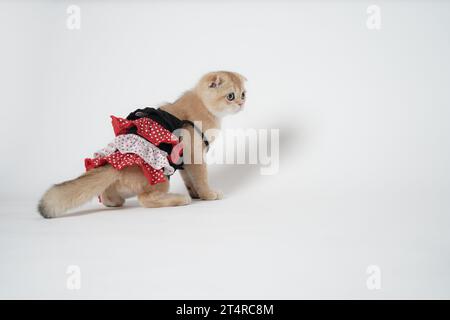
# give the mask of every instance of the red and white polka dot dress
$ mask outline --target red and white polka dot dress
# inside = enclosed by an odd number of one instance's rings
[[[172,173],[175,171],[170,166],[168,161],[163,161],[162,156],[169,158],[167,153],[157,148],[161,143],[165,143],[173,145],[174,147],[180,144],[179,139],[168,130],[152,119],[146,118],[142,118],[135,120],[129,120],[111,116],[113,129],[116,136],[121,136],[119,140],[116,138],[115,142],[109,144],[108,147],[96,153],[94,158],[89,158],[85,159],[85,167],[87,171],[108,164],[112,165],[115,169],[120,170],[127,167],[136,165],[141,168],[149,183],[152,185],[166,181],[165,173]],[[134,134],[129,134],[132,127],[138,136],[144,139],[137,138]]]

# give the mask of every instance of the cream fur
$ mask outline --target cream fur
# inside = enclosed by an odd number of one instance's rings
[[[222,192],[210,189],[208,181],[207,167],[205,163],[199,164],[186,164],[180,172],[190,196],[169,193],[169,182],[154,185],[150,185],[139,167],[130,167],[119,171],[109,166],[100,167],[92,170],[75,179],[55,185],[46,192],[39,203],[38,210],[44,218],[52,218],[61,216],[68,210],[79,206],[100,194],[103,204],[107,206],[118,207],[123,205],[126,198],[137,195],[140,204],[145,207],[157,207],[186,205],[191,202],[191,197],[206,200],[216,200],[222,198]],[[220,121],[223,116],[241,111],[245,101],[242,96],[244,89],[245,78],[237,73],[222,71],[205,74],[193,89],[186,92],[175,102],[164,105],[160,108],[183,120],[201,121],[203,132],[210,129],[220,129]],[[204,153],[204,146],[200,139],[196,139],[185,145],[185,153],[195,157],[196,152]],[[197,134],[192,127],[188,126],[186,128],[192,137]],[[232,91],[236,97],[233,101],[228,101],[227,96]],[[199,141],[200,145],[194,145],[195,141]],[[211,141],[214,137],[208,137]]]

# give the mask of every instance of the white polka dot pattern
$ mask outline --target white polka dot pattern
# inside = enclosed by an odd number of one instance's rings
[[[128,130],[133,127],[137,129],[137,134],[150,142],[154,145],[157,146],[162,143],[166,143],[174,145],[178,144],[179,142],[178,138],[173,134],[158,123],[148,118],[142,118],[135,120],[129,120],[112,116],[111,115],[113,128],[116,135],[124,134],[129,133]]]
[[[142,118],[135,120],[129,120],[112,116],[111,115],[113,128],[116,136],[115,140],[107,145],[104,149],[97,151],[92,159],[89,158],[85,159],[85,164],[86,170],[88,170],[108,164],[112,165],[116,170],[122,170],[123,168],[136,165],[140,167],[151,185],[166,181],[166,175],[171,175],[175,171],[168,161],[168,154],[164,151],[158,148],[159,144],[164,143],[172,144],[174,148],[182,153],[182,148],[177,147],[180,143],[177,137],[158,123],[148,118]],[[128,132],[135,127],[135,132]]]
[[[108,164],[112,165],[116,170],[121,170],[127,167],[136,165],[140,167],[150,184],[155,184],[160,183],[166,181],[163,169],[155,169],[149,165],[141,158],[138,155],[130,153],[123,154],[117,151],[112,154],[105,157],[97,158],[90,159],[90,158],[85,159],[85,166],[87,171]]]
[[[124,134],[116,137],[114,141],[108,144],[107,147],[94,153],[94,157],[97,158],[108,156],[118,150],[122,153],[133,153],[138,155],[148,164],[155,169],[159,169],[163,168],[166,175],[170,175],[174,173],[174,168],[169,164],[168,155],[165,151],[161,150],[146,140],[135,134]]]

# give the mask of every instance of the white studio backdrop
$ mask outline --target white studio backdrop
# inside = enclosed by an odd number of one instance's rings
[[[127,292],[134,297],[165,298],[178,297],[303,298],[314,297],[373,298],[450,297],[448,215],[449,208],[450,82],[450,2],[443,1],[158,1],[0,1],[0,96],[2,145],[0,195],[3,204],[0,234],[1,259],[0,292],[1,297],[69,297],[71,293],[58,287],[57,267],[68,265],[75,255],[93,270],[90,276],[100,280],[74,297],[123,297]],[[213,166],[211,183],[226,192],[224,202],[204,203],[177,211],[176,216],[123,212],[119,215],[96,214],[58,221],[44,227],[34,208],[41,194],[53,183],[73,178],[83,172],[83,160],[112,139],[109,115],[125,116],[136,108],[171,101],[194,84],[203,73],[215,70],[237,70],[248,78],[248,100],[244,112],[224,120],[224,128],[280,129],[279,173],[263,177],[255,166]],[[385,278],[382,292],[366,289],[366,266],[379,264]],[[186,255],[181,261],[164,255],[172,249],[190,249],[209,271],[202,269]],[[379,30],[367,27],[368,8],[374,4],[380,9],[381,23]],[[80,30],[67,28],[68,6],[80,7]],[[163,264],[145,263],[146,268],[125,263],[148,251]],[[41,261],[34,255],[35,237],[52,243]],[[81,230],[89,230],[92,247],[70,235]],[[147,246],[143,249],[127,238],[126,232],[138,234]],[[213,262],[204,255],[220,260],[219,249],[238,264]],[[51,247],[61,233],[67,232],[63,248]],[[95,226],[104,225],[107,235],[98,242]],[[172,185],[175,191],[185,192],[178,176]],[[199,281],[194,284],[185,279],[187,269]],[[214,285],[201,277],[221,277]],[[182,232],[194,232],[205,237],[191,238]],[[161,280],[144,277],[155,271]],[[121,233],[123,243],[112,237],[115,232]],[[116,286],[108,285],[111,278],[116,278]],[[135,289],[145,282],[146,288]]]

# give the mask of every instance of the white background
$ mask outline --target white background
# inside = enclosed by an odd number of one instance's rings
[[[279,298],[450,298],[449,169],[450,4],[443,1],[375,1],[305,2],[283,1],[111,1],[0,1],[0,95],[2,147],[0,173],[0,298]],[[109,115],[125,116],[135,108],[172,100],[192,86],[203,73],[220,69],[238,71],[248,78],[248,101],[245,111],[224,121],[224,128],[280,128],[280,169],[277,175],[261,177],[258,166],[213,166],[210,183],[226,193],[222,202],[195,202],[189,207],[153,209],[140,208],[135,199],[119,210],[102,208],[95,200],[70,217],[44,221],[35,210],[39,197],[53,183],[73,178],[83,172],[83,160],[112,139]],[[381,6],[382,30],[368,30],[366,8],[373,3]],[[81,6],[81,30],[66,29],[67,9],[69,3]],[[81,290],[66,289],[66,269],[70,264],[81,267]],[[367,266],[376,264],[381,270],[381,290],[367,290]],[[185,192],[178,176],[173,181],[173,191]]]

